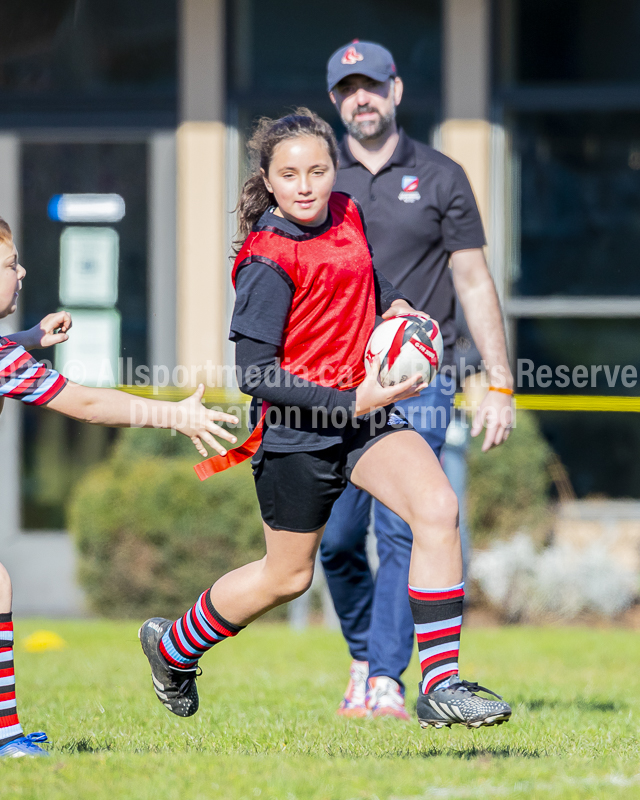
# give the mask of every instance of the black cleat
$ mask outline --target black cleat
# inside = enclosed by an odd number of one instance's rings
[[[156,695],[165,707],[178,716],[187,717],[194,715],[199,707],[199,699],[196,684],[196,677],[200,674],[197,668],[181,670],[170,666],[159,651],[159,644],[166,631],[174,624],[169,620],[162,618],[151,618],[143,623],[138,633],[143,651],[149,661],[151,668],[153,685]]]
[[[430,726],[437,728],[449,727],[453,724],[461,724],[469,728],[477,728],[485,726],[499,725],[509,720],[512,712],[511,707],[498,695],[474,682],[460,680],[458,676],[453,676],[446,687],[433,689],[425,695],[422,690],[422,684],[419,684],[419,696],[417,702],[417,713],[420,724],[423,728]],[[476,694],[480,691],[486,692],[498,698],[498,701],[482,698]]]

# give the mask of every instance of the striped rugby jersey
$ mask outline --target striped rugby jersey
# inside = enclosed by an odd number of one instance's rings
[[[21,346],[7,338],[0,337],[0,397],[10,397],[35,405],[42,405],[54,399],[66,385],[68,381],[55,370],[49,369],[37,361]]]

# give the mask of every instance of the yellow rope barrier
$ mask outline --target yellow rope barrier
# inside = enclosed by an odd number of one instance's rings
[[[515,398],[516,408],[528,410],[545,411],[577,411],[610,412],[640,412],[640,397],[604,396],[576,395],[566,395],[518,394]],[[462,409],[466,404],[464,394],[457,394],[455,400],[455,406]]]
[[[146,398],[173,401],[179,401],[191,395],[196,390],[192,387],[182,388],[171,386],[164,387],[120,385],[116,388],[127,393]],[[251,398],[237,390],[212,387],[205,390],[204,400],[207,404],[220,405],[236,404],[246,402]]]
[[[515,398],[517,408],[528,410],[545,411],[582,411],[605,412],[640,412],[640,397],[536,394],[518,394]],[[174,401],[181,400],[193,393],[193,388],[163,387],[148,386],[144,387],[121,385],[118,389],[137,396]],[[246,403],[250,398],[236,389],[207,388],[204,397],[206,404],[222,405]],[[458,393],[455,397],[455,408],[463,408],[467,405],[464,393]]]

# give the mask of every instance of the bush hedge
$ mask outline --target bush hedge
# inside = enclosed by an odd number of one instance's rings
[[[80,560],[80,579],[94,611],[112,617],[177,616],[202,590],[226,572],[265,554],[261,520],[249,464],[241,465],[201,483],[192,468],[199,458],[189,439],[163,431],[134,429],[122,431],[110,459],[90,471],[75,489],[68,511],[68,526],[77,544]],[[468,458],[469,474],[467,504],[470,530],[476,547],[525,529],[535,536],[548,522],[551,450],[540,433],[534,414],[518,411],[516,426],[506,444],[487,453],[481,453],[482,435],[471,442]]]
[[[76,488],[68,510],[68,526],[76,542],[80,559],[80,580],[87,593],[92,608],[101,615],[113,617],[176,616],[195,600],[200,592],[227,571],[264,556],[264,542],[261,520],[249,465],[244,464],[201,483],[192,469],[199,457],[186,437],[172,437],[165,431],[125,430],[110,459],[89,472]]]
[[[517,412],[516,424],[506,443],[485,453],[480,452],[484,433],[471,441],[468,453],[468,482],[467,505],[468,522],[474,547],[481,546],[494,539],[512,535],[518,531],[527,530],[535,536],[545,532],[548,524],[549,492],[551,484],[550,466],[553,452],[540,432],[535,415],[521,410]]]

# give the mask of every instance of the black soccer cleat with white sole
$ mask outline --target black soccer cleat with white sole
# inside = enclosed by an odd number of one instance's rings
[[[197,668],[187,670],[177,669],[170,666],[159,651],[159,644],[166,631],[171,627],[172,621],[162,618],[151,618],[143,623],[138,633],[143,651],[150,663],[154,690],[161,703],[173,713],[182,717],[189,717],[197,712],[199,705],[199,699],[196,684],[196,677],[200,674]]]
[[[453,676],[443,688],[436,688],[424,695],[420,683],[417,705],[418,720],[423,728],[431,726],[436,728],[449,727],[453,724],[461,724],[469,728],[475,728],[498,725],[509,720],[512,712],[511,707],[498,695],[474,682],[460,680],[458,676]],[[497,701],[477,696],[480,691],[488,693],[499,699]]]

